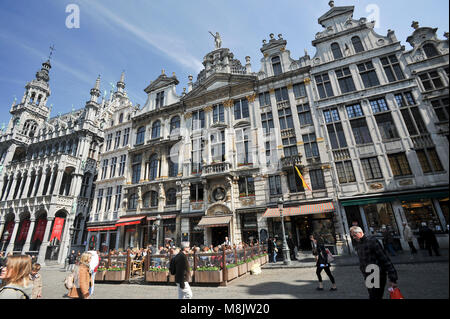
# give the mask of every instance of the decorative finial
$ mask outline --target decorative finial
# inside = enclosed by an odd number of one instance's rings
[[[162,69],[161,74],[164,75],[165,75],[165,71],[166,70]]]
[[[308,53],[306,47],[304,50],[305,56],[308,56]]]
[[[334,1],[332,0],[330,1],[328,2],[330,3],[328,3],[331,8],[334,7]]]
[[[264,45],[268,42],[264,39],[262,40],[263,44]]]
[[[176,76],[174,71],[172,74],[173,78],[174,77]]]
[[[413,21],[411,25],[411,27],[415,29],[416,31],[419,27],[419,23],[417,21]]]
[[[121,76],[119,83],[120,82],[124,83],[125,79],[125,70],[123,70]]]
[[[55,50],[55,49],[54,45],[51,45],[50,48],[50,52],[48,60],[50,61],[53,53]]]
[[[278,34],[279,41],[280,40],[284,39],[282,38],[282,34]]]
[[[274,34],[272,33],[269,35],[271,40],[275,39],[274,38]]]
[[[191,75],[189,75],[188,78],[191,83],[193,79],[193,76]]]

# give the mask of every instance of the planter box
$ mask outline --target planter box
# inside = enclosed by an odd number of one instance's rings
[[[125,281],[125,275],[126,271],[124,270],[120,271],[106,271],[106,273],[104,279],[106,281]]]
[[[146,271],[145,280],[145,281],[150,282],[167,282],[169,272],[167,271],[162,272],[158,271]]]
[[[252,266],[253,266],[254,262],[252,259],[251,261],[247,263],[247,269],[249,272]]]
[[[248,270],[247,263],[243,263],[245,264],[238,265],[238,275],[241,276],[247,273]]]
[[[214,271],[195,271],[195,282],[198,283],[219,283],[223,281],[223,279],[222,270],[218,270]]]
[[[174,275],[170,275],[169,273],[169,282],[174,283],[175,283],[175,277]],[[191,269],[191,274],[189,283],[190,282],[192,282],[193,275],[193,271]]]
[[[104,271],[98,271],[95,276],[95,282],[100,282],[105,280],[105,276],[107,271],[106,270]]]
[[[227,275],[227,281],[229,281],[238,277],[239,275],[238,266],[230,268],[227,269],[228,272]]]

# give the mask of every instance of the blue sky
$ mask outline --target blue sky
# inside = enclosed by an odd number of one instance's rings
[[[110,82],[116,84],[123,69],[126,74],[126,89],[134,104],[143,105],[146,100],[145,87],[160,75],[163,68],[168,75],[175,73],[180,82],[176,92],[180,94],[187,85],[188,75],[192,74],[195,80],[201,68],[203,56],[214,49],[213,37],[207,32],[220,32],[223,46],[229,48],[244,66],[246,55],[251,56],[252,71],[259,72],[262,55],[260,51],[263,39],[269,39],[269,33],[280,34],[288,41],[287,48],[295,60],[304,55],[305,48],[312,57],[315,51],[311,44],[316,32],[323,31],[316,19],[329,10],[328,0],[280,0],[275,2],[267,0],[228,0],[224,1],[202,0],[181,1],[177,0],[22,0],[7,1],[1,0],[0,6],[0,124],[10,120],[9,110],[14,97],[21,100],[25,84],[33,78],[49,54],[49,46],[53,44],[56,49],[53,55],[50,85],[52,92],[48,105],[53,104],[52,116],[70,111],[72,107],[81,108],[89,98],[89,92],[99,74],[102,78],[101,89],[110,91]],[[448,31],[449,18],[448,14],[449,4],[447,0],[398,0],[394,1],[336,0],[335,6],[355,5],[354,18],[367,17],[373,12],[369,6],[375,4],[379,9],[379,27],[374,30],[385,36],[388,29],[395,30],[398,39],[409,49],[406,39],[412,32],[411,21],[418,20],[421,26],[437,27],[439,37],[443,38],[444,31]],[[70,4],[77,4],[80,9],[80,28],[70,29],[66,27],[66,7]]]

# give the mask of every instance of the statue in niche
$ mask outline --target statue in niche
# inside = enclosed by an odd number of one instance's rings
[[[221,48],[222,41],[220,36],[218,32],[217,31],[215,36],[211,31],[208,32],[214,37],[215,43],[215,49],[217,49]]]

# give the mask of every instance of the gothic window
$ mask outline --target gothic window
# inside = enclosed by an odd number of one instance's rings
[[[338,43],[333,43],[331,44],[331,48],[333,55],[334,59],[339,59],[343,57],[342,54],[340,47]]]
[[[351,38],[351,39],[354,49],[356,53],[363,52],[364,50],[364,48],[362,44],[361,39],[357,36],[355,36]]]
[[[31,120],[27,120],[24,125],[23,129],[22,134],[30,137],[34,137],[34,136],[36,132],[37,127],[37,123],[35,121]]]

